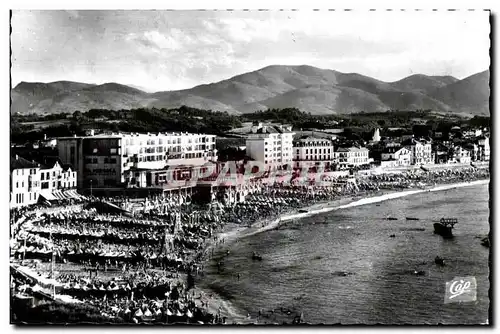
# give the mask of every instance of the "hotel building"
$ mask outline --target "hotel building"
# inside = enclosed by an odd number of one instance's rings
[[[323,162],[326,168],[334,161],[334,147],[331,140],[323,138],[317,138],[310,136],[304,136],[293,141],[293,154],[294,168],[312,167],[313,166]]]
[[[119,133],[94,135],[92,132],[90,136],[78,137],[68,137],[58,138],[58,148],[59,158],[65,163],[72,164],[78,171],[78,186],[86,188],[120,188],[129,186],[140,187],[152,186],[151,177],[151,171],[156,171],[179,165],[190,166],[200,166],[217,159],[217,151],[215,147],[215,135],[183,133],[149,133],[145,134],[133,133]]]
[[[257,161],[263,162],[266,166],[266,168],[274,170],[279,169],[286,165],[291,165],[293,157],[293,137],[295,133],[292,130],[292,126],[288,125],[265,125],[261,123],[254,123],[251,128],[251,132],[246,134],[246,155]]]
[[[341,169],[347,169],[353,167],[369,164],[369,150],[364,147],[358,147],[352,146],[354,147],[343,148],[339,148],[335,153],[335,157],[336,161]]]

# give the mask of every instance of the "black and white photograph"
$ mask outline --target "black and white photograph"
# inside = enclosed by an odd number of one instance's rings
[[[491,84],[492,11],[483,8],[459,10],[368,9],[158,10],[48,10],[10,9],[10,55],[9,308],[10,325],[246,326],[377,325],[492,325],[492,189],[490,167],[493,160]]]

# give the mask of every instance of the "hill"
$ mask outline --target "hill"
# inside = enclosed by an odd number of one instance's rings
[[[450,76],[428,76],[419,74],[415,74],[398,81],[391,83],[391,86],[399,90],[406,91],[419,91],[422,93],[428,93],[452,83],[453,83],[459,80],[455,78]]]
[[[47,113],[85,111],[94,108],[101,108],[117,110],[145,107],[168,108],[176,108],[185,105],[201,109],[225,111],[231,114],[247,113],[270,108],[281,108],[294,107],[315,114],[336,114],[360,112],[377,112],[396,109],[403,110],[428,109],[444,112],[466,113],[472,115],[489,115],[489,72],[485,71],[461,80],[448,76],[430,76],[416,74],[395,82],[385,82],[355,73],[346,73],[304,65],[300,66],[289,66],[273,65],[255,71],[242,74],[219,82],[201,85],[185,90],[148,93],[134,87],[112,83],[97,85],[63,81],[48,83],[21,83],[12,90],[12,99],[11,112],[24,114],[29,113]]]
[[[489,115],[490,79],[489,71],[484,71],[455,82],[433,91],[430,95],[437,100],[441,101],[445,104],[449,106],[451,110],[464,113],[468,113],[476,115]]]

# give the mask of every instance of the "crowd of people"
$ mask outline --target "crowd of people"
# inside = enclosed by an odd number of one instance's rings
[[[405,189],[419,187],[432,186],[438,184],[447,184],[461,182],[465,182],[489,178],[489,169],[485,168],[462,168],[458,169],[454,168],[430,170],[412,170],[399,173],[390,174],[372,175],[366,177],[359,180],[360,186],[370,189]]]
[[[221,323],[226,320],[218,314],[209,314],[207,305],[208,301],[204,296],[193,296],[190,290],[192,283],[186,283],[185,276],[192,277],[203,272],[202,260],[207,245],[217,239],[217,233],[229,223],[245,226],[260,224],[286,213],[306,207],[316,203],[385,189],[398,189],[454,182],[461,182],[490,177],[488,169],[470,169],[456,170],[417,170],[396,174],[372,175],[333,181],[328,184],[258,183],[243,191],[238,197],[224,196],[217,199],[218,205],[198,205],[191,203],[191,196],[180,191],[176,194],[145,199],[142,203],[134,201],[142,210],[137,211],[133,217],[102,213],[92,205],[36,207],[18,210],[12,216],[11,224],[16,228],[11,243],[11,255],[18,259],[34,258],[58,263],[59,274],[54,278],[63,285],[58,293],[71,296],[90,305],[94,305],[105,316],[118,317],[130,322],[186,322]],[[127,198],[108,199],[121,208],[127,205]],[[104,200],[90,197],[89,202]],[[65,265],[72,267],[65,272]]]

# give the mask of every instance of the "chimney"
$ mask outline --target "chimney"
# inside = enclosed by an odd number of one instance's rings
[[[94,136],[95,134],[95,133],[94,129],[91,129],[90,132],[90,136]]]
[[[45,133],[44,135],[44,141],[48,140],[47,139],[47,135]]]
[[[17,159],[18,161],[19,157],[16,153],[15,158],[16,161]]]

